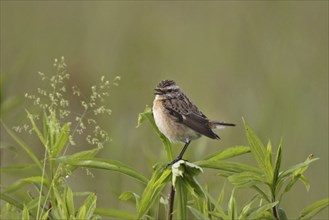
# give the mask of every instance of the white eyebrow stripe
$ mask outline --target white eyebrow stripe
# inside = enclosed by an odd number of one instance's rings
[[[171,89],[172,90],[176,90],[180,88],[176,85],[172,85],[165,88],[168,90]]]

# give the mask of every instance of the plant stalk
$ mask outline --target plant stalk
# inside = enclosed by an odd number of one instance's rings
[[[168,220],[172,220],[173,216],[174,203],[175,193],[175,189],[173,185],[171,185],[171,188],[169,198],[169,205],[168,216]]]

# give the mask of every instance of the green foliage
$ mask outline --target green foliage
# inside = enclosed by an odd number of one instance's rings
[[[145,183],[147,179],[129,167],[119,162],[102,160],[93,157],[100,151],[105,143],[109,141],[109,136],[96,121],[96,116],[100,114],[110,115],[110,109],[106,108],[103,103],[110,87],[111,83],[103,77],[98,85],[91,87],[91,94],[88,100],[81,100],[82,114],[75,113],[75,121],[70,120],[69,102],[66,98],[66,90],[65,82],[69,77],[64,59],[55,60],[54,66],[56,73],[48,78],[45,73],[39,73],[42,79],[48,82],[50,89],[37,89],[37,95],[26,94],[26,96],[39,111],[31,114],[31,110],[25,110],[30,124],[14,127],[14,131],[8,127],[5,123],[1,122],[3,127],[20,148],[29,156],[32,162],[31,164],[17,165],[9,167],[1,167],[1,172],[16,172],[23,167],[28,167],[35,170],[39,175],[20,178],[15,182],[4,188],[1,194],[1,199],[5,202],[1,210],[1,219],[94,219],[99,217],[95,214],[97,197],[94,193],[81,193],[87,197],[84,202],[78,208],[75,201],[77,196],[68,185],[67,178],[79,167],[85,167],[120,171]],[[36,136],[44,149],[44,158],[38,158],[38,149],[29,145],[19,135],[21,131],[26,131]],[[70,146],[75,145],[74,136],[85,134],[85,143],[78,143],[89,145],[93,148],[68,155],[66,151]],[[72,94],[80,98],[81,91],[75,86]],[[24,190],[29,186],[33,186],[33,190]],[[119,78],[115,78],[115,84]]]
[[[319,159],[310,156],[303,162],[293,166],[285,170],[281,170],[282,152],[282,140],[280,143],[274,158],[272,158],[274,153],[270,142],[265,146],[244,120],[245,130],[249,146],[238,146],[227,148],[225,150],[214,153],[202,160],[191,163],[180,161],[172,165],[171,173],[167,166],[163,165],[157,168],[154,172],[141,198],[143,209],[139,208],[138,218],[151,218],[151,211],[152,207],[158,207],[157,203],[160,201],[160,190],[164,189],[164,185],[169,183],[169,177],[172,176],[172,183],[176,191],[176,205],[173,214],[177,219],[188,219],[188,209],[191,215],[199,219],[287,219],[285,211],[280,207],[280,203],[283,197],[294,185],[297,181],[301,181],[305,186],[308,191],[309,187],[309,182],[303,174],[311,163]],[[222,206],[224,189],[216,202],[207,192],[197,181],[195,177],[200,174],[201,167],[218,170],[220,175],[227,178],[235,187],[231,194],[226,211]],[[150,107],[146,107],[145,112],[140,114],[138,122],[138,126],[146,119],[149,121],[161,139],[170,161],[172,158],[171,143],[160,133],[155,124]],[[234,191],[241,188],[250,188],[256,190],[256,195],[239,211],[234,195]],[[328,206],[328,199],[324,199],[311,205],[303,210],[300,219],[308,219],[313,217],[320,211]],[[257,167],[226,160],[251,152],[258,165]],[[259,205],[255,205],[255,200],[258,200]]]
[[[4,202],[1,208],[1,219],[98,219],[102,216],[107,218],[124,219],[160,219],[165,217],[166,213],[168,218],[187,219],[195,218],[200,219],[277,219],[284,220],[288,218],[281,204],[285,194],[289,192],[299,180],[309,190],[310,184],[304,173],[312,163],[318,159],[310,155],[305,161],[283,170],[281,165],[283,152],[282,140],[275,151],[269,141],[266,147],[244,120],[244,126],[249,146],[238,145],[221,150],[193,163],[181,160],[173,164],[158,163],[154,165],[152,174],[149,179],[133,168],[119,161],[115,160],[97,158],[97,154],[110,139],[108,134],[97,122],[97,116],[101,114],[110,115],[112,111],[102,103],[109,94],[110,82],[103,77],[98,85],[91,87],[91,94],[88,100],[80,100],[82,111],[72,120],[69,102],[66,98],[65,80],[69,78],[63,57],[60,61],[56,60],[54,66],[56,70],[54,76],[48,77],[43,73],[39,73],[43,80],[48,81],[51,89],[38,89],[38,95],[26,94],[26,98],[30,100],[34,106],[39,108],[39,113],[33,113],[31,109],[26,109],[27,117],[29,121],[28,125],[14,127],[14,131],[8,127],[5,123],[1,122],[7,133],[28,156],[31,160],[31,164],[18,164],[13,166],[1,167],[1,172],[16,172],[22,168],[33,169],[36,174],[32,176],[22,177],[10,185],[5,187],[0,195],[0,199]],[[141,193],[135,192],[122,192],[118,200],[133,202],[136,207],[136,213],[130,213],[126,211],[117,210],[110,207],[102,208],[97,207],[97,196],[91,192],[73,192],[66,179],[77,169],[82,167],[88,169],[98,169],[106,171],[114,171],[130,177],[145,187]],[[216,199],[209,192],[208,186],[199,184],[198,177],[208,169],[216,170],[219,176],[223,177],[234,187],[227,202],[224,198],[227,191],[225,185]],[[159,137],[167,154],[168,162],[174,158],[171,142],[158,130],[154,120],[151,108],[146,107],[144,112],[139,115],[137,127],[146,121],[150,123]],[[321,211],[329,206],[329,199],[325,198],[314,203],[303,209],[300,214],[299,219],[311,219]],[[30,146],[19,134],[25,130],[34,135],[40,142],[44,152],[43,158],[39,158],[35,146]],[[236,197],[236,191],[244,188],[253,189],[256,193],[245,205],[238,204]],[[253,166],[230,160],[249,153],[255,159],[257,166]],[[91,146],[90,149],[68,154],[68,147],[79,144]],[[74,85],[72,94],[80,98],[81,91]],[[84,136],[84,142],[75,142],[75,135]],[[76,200],[82,196],[85,200],[78,206]],[[170,197],[165,191],[170,186]],[[118,78],[112,83],[116,86]],[[26,187],[30,187],[27,193]]]

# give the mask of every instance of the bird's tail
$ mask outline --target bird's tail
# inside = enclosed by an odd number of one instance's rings
[[[232,123],[220,122],[214,121],[210,121],[209,123],[211,128],[216,130],[217,129],[223,129],[227,126],[236,126],[236,125]]]

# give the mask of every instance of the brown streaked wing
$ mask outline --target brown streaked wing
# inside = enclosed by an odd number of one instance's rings
[[[220,139],[220,137],[211,130],[213,129],[210,128],[208,119],[194,113],[190,113],[182,116],[183,119],[182,124],[183,124],[196,131],[201,134],[213,139]]]
[[[177,108],[177,106],[166,103],[168,104],[164,106],[174,118],[175,116],[177,123],[181,123],[194,130],[201,134],[213,139],[220,139],[220,137],[212,131],[209,125],[209,121],[202,113],[198,111],[197,113],[193,112],[189,112],[188,109],[182,108]]]

